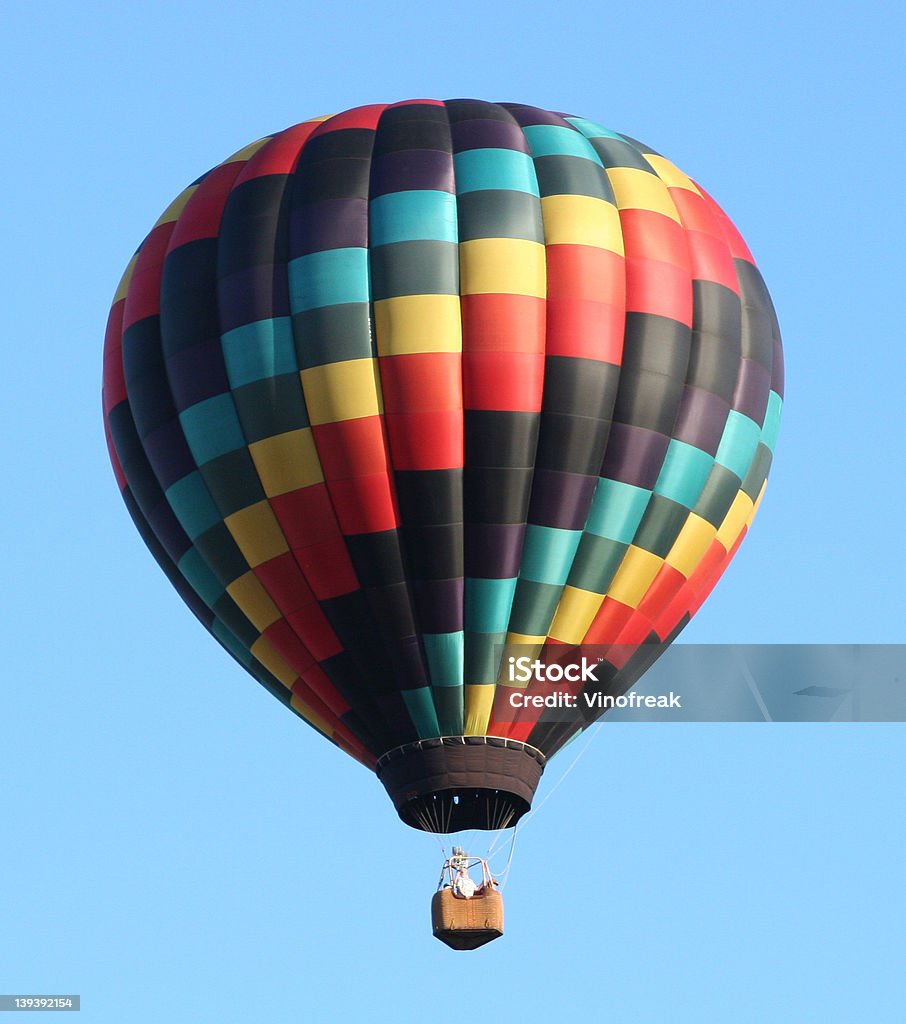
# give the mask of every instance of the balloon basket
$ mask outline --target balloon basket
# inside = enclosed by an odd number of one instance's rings
[[[453,949],[462,950],[475,949],[503,935],[503,901],[501,893],[495,888],[489,887],[478,891],[469,899],[456,895],[451,887],[436,891],[432,899],[432,922],[434,935]]]

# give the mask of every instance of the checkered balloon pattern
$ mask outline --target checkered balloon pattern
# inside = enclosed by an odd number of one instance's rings
[[[556,656],[585,644],[644,651],[640,662],[615,656],[609,686],[625,689],[695,614],[737,550],[761,501],[779,423],[783,395],[781,341],[771,301],[751,254],[731,222],[707,192],[653,149],[591,121],[515,104],[420,100],[364,107],[304,122],[249,145],[195,181],[166,209],[129,263],[114,299],[105,340],[103,407],[110,455],[126,506],[157,562],[204,627],[263,686],[331,741],[372,769],[383,753],[416,740],[441,736],[507,736],[552,755],[583,725],[550,721],[540,709],[506,713],[513,684],[502,671],[503,653],[515,646]]]

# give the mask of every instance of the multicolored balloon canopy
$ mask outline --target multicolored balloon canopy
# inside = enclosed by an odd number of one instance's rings
[[[753,258],[726,215],[702,188],[653,149],[591,121],[518,104],[417,100],[312,119],[253,143],[196,180],[164,212],[127,267],[110,312],[105,348],[103,404],[111,459],[129,512],[159,565],[206,629],[253,677],[323,735],[380,775],[404,822],[431,831],[510,826],[527,810],[545,762],[597,713],[564,720],[543,707],[512,711],[516,682],[504,670],[514,649],[562,661],[587,644],[611,653],[598,689],[624,692],[694,615],[737,550],[761,500],[779,423],[783,392],[781,342],[772,304]]]

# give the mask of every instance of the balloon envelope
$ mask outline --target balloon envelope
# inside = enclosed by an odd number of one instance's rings
[[[599,712],[568,714],[518,703],[540,687],[515,678],[510,659],[526,655],[569,665],[584,644],[604,650],[604,674],[571,690],[623,692],[697,611],[743,539],[762,494],[780,418],[782,350],[772,304],[749,250],[725,214],[700,186],[651,148],[587,120],[514,104],[420,100],[360,108],[302,123],[248,146],[194,182],[165,211],[128,266],[110,312],[104,362],[104,415],[113,466],[129,511],[156,560],[203,625],[259,682],[339,747],[379,773],[405,822],[434,831],[512,824],[527,809],[545,761]]]

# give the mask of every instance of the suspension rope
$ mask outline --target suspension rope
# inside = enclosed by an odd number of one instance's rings
[[[515,848],[516,840],[519,829],[518,828],[519,822],[513,830],[508,859],[505,866],[498,879],[498,887],[502,890],[505,886],[508,879],[509,872],[511,867]]]
[[[440,836],[436,833],[431,832],[433,833],[429,833],[432,837],[437,843],[445,859],[447,857],[445,844],[441,840]]]
[[[567,778],[587,751],[597,734],[597,729],[587,728],[576,734],[576,739],[584,732],[588,737],[568,767],[543,798],[533,809],[518,822],[518,826],[524,827],[541,809]]]

